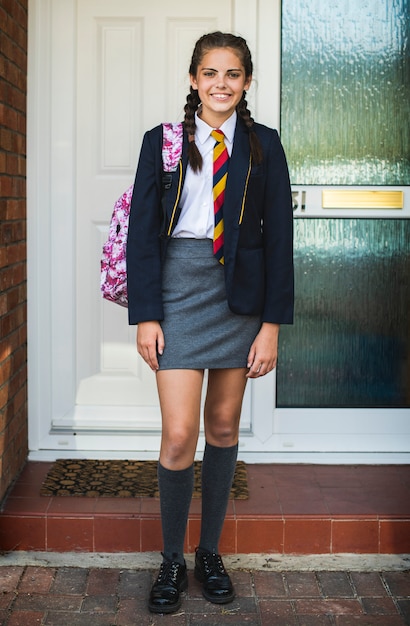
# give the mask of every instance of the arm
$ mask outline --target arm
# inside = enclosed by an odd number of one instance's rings
[[[144,321],[159,320],[163,318],[161,282],[161,256],[159,235],[161,223],[162,163],[161,149],[162,141],[162,128],[158,127],[145,134],[142,145],[135,179],[134,190],[131,203],[127,244],[127,270],[128,306],[129,324],[136,324]]]
[[[266,283],[265,288],[265,303],[262,318],[263,322],[292,324],[293,320],[294,292],[293,259],[293,216],[290,181],[285,154],[277,132],[273,130],[265,153],[267,173],[266,185],[264,194],[263,227]]]

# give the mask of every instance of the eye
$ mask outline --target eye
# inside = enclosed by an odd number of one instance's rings
[[[228,76],[233,79],[235,79],[240,78],[241,74],[238,72],[229,72]]]
[[[216,73],[210,70],[207,70],[203,72],[204,76],[207,77],[213,77],[215,74]]]

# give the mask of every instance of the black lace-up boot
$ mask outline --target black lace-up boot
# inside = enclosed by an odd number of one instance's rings
[[[196,550],[194,575],[203,585],[203,596],[212,603],[221,604],[229,603],[234,599],[235,595],[231,580],[224,567],[221,555],[197,548]]]
[[[178,610],[181,605],[180,593],[186,589],[188,584],[186,564],[182,565],[175,561],[171,561],[164,558],[164,560],[160,567],[159,573],[156,581],[152,587],[149,598],[148,607],[151,612],[158,613],[172,613]]]

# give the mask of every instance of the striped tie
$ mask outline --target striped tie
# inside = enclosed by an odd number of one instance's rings
[[[214,255],[222,265],[224,262],[224,253],[223,249],[224,241],[224,231],[223,208],[227,175],[228,170],[229,158],[228,152],[224,142],[224,133],[218,129],[211,132],[212,137],[216,140],[213,153],[213,190],[214,212],[214,224],[213,251]]]

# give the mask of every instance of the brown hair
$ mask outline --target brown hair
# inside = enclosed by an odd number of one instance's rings
[[[247,79],[253,74],[253,65],[249,48],[244,38],[228,33],[218,31],[204,35],[196,42],[193,53],[189,70],[189,75],[196,76],[200,64],[205,54],[214,48],[230,48],[235,51],[245,70],[245,75]],[[202,168],[202,157],[195,143],[195,113],[200,105],[199,92],[191,87],[186,99],[184,123],[189,139],[188,157],[190,165],[195,172]],[[254,121],[247,106],[246,97],[246,92],[244,91],[241,99],[236,108],[238,114],[248,129],[251,154],[255,163],[261,163],[263,154],[259,140],[254,130]]]

